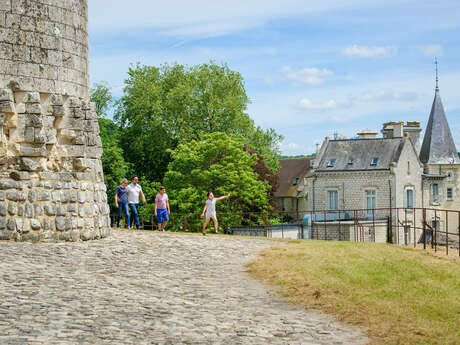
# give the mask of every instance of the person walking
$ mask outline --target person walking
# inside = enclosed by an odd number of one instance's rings
[[[208,192],[207,194],[207,198],[203,211],[201,215],[202,219],[206,214],[206,219],[202,229],[202,233],[204,237],[206,235],[205,230],[211,219],[213,220],[214,224],[215,233],[217,234],[218,232],[218,221],[216,216],[216,212],[215,205],[217,201],[230,197],[230,193],[228,193],[228,195],[215,198],[212,192]]]
[[[168,196],[166,193],[166,188],[161,185],[160,190],[155,199],[155,209],[154,213],[157,218],[158,224],[158,230],[164,232],[167,224],[169,220],[170,209]]]
[[[127,187],[128,205],[130,209],[131,213],[130,224],[130,229],[134,228],[132,227],[135,222],[137,230],[142,228],[140,224],[138,211],[139,203],[139,195],[141,196],[144,204],[146,203],[145,197],[141,187],[138,183],[138,177],[133,175],[131,182]]]
[[[115,205],[118,210],[117,223],[116,221],[117,227],[118,228],[120,228],[120,221],[122,218],[122,214],[126,215],[125,216],[125,227],[130,227],[130,219],[129,215],[128,206],[127,187],[128,181],[126,178],[123,178],[120,185],[116,188],[115,199]]]

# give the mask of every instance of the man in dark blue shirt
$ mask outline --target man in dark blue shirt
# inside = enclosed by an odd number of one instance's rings
[[[117,209],[118,207],[117,226],[119,229],[120,225],[120,220],[122,217],[122,213],[126,214],[125,215],[125,226],[129,228],[130,222],[128,207],[128,204],[127,191],[126,187],[129,181],[125,178],[121,181],[121,185],[116,188],[115,201],[115,205]]]

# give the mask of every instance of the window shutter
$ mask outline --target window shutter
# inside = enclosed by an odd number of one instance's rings
[[[416,191],[414,188],[413,193],[413,207],[416,208],[417,208],[416,195]]]
[[[442,183],[439,183],[439,203],[442,203],[443,201],[443,188],[444,188]]]
[[[407,204],[408,206],[407,201],[408,203],[407,196],[408,191],[409,190],[405,189],[403,195],[404,196],[403,199],[404,200],[403,203],[403,207],[406,208],[407,208]]]

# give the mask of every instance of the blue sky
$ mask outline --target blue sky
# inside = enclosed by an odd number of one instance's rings
[[[418,120],[425,128],[434,94],[434,57],[438,56],[441,95],[458,150],[460,143],[460,2],[451,0],[426,1],[422,0],[349,0],[345,1],[331,0],[314,1],[304,0],[231,0],[210,1],[206,0],[160,2],[148,0],[131,1],[111,0],[109,8],[104,0],[89,0],[90,48],[91,82],[108,81],[115,96],[120,96],[129,65],[136,62],[157,66],[166,62],[192,65],[210,61],[225,62],[243,75],[248,96],[252,99],[247,111],[257,124],[265,128],[272,127],[285,138],[281,146],[284,155],[307,154],[314,152],[316,144],[335,133],[353,138],[360,129],[380,130],[383,122],[393,120]]]

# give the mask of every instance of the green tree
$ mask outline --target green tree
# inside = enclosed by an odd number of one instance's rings
[[[92,102],[95,102],[96,106],[96,110],[98,117],[103,118],[107,117],[107,113],[111,108],[113,104],[113,98],[109,84],[104,81],[98,83],[94,83],[92,88],[90,88],[90,98]]]
[[[96,110],[98,114],[98,120],[100,129],[100,133],[103,149],[103,153],[101,158],[104,174],[104,180],[107,188],[108,202],[113,212],[115,211],[114,206],[114,200],[115,190],[123,178],[128,177],[132,169],[132,165],[124,160],[124,154],[119,142],[120,130],[117,124],[111,120],[104,117],[111,108],[113,101],[112,95],[109,86],[105,83],[96,83],[90,91],[90,100],[96,104]]]
[[[125,81],[124,94],[117,103],[115,119],[123,129],[123,140],[121,144],[130,162],[135,163],[138,173],[152,180],[162,180],[171,159],[168,149],[175,149],[178,145],[194,140],[202,140],[207,133],[220,132],[242,136],[247,144],[265,158],[269,167],[275,171],[278,169],[279,142],[281,137],[272,130],[265,131],[255,126],[246,111],[249,100],[244,87],[244,81],[240,73],[230,70],[226,64],[220,65],[210,63],[189,67],[177,64],[170,65],[166,64],[160,67],[148,66],[138,64],[131,67],[128,72],[128,77]]]
[[[264,213],[269,210],[268,193],[271,188],[267,182],[259,179],[258,174],[252,169],[258,162],[258,156],[245,151],[245,140],[240,136],[218,132],[204,135],[202,140],[193,140],[187,143],[179,145],[176,150],[172,151],[172,161],[165,176],[164,182],[169,191],[170,199],[170,204],[174,212],[200,214],[204,205],[207,191],[212,191],[217,197],[231,192],[231,198],[217,203],[217,209],[223,213],[220,217],[224,224],[253,223],[260,223],[263,218],[260,214],[256,215],[251,213]],[[225,216],[225,212],[234,214]]]

